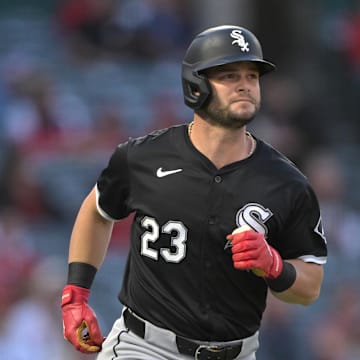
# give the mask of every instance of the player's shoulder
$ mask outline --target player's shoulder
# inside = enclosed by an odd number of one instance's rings
[[[184,123],[179,125],[175,125],[170,127],[155,130],[143,136],[138,137],[134,138],[129,138],[128,143],[127,141],[129,147],[136,148],[150,147],[159,145],[163,143],[171,143],[173,136],[179,134],[183,133],[186,126]]]
[[[287,178],[290,180],[300,182],[305,184],[308,182],[307,178],[303,172],[299,168],[296,164],[281,152],[275,148],[270,144],[262,140],[258,139],[258,143],[260,148],[260,154],[261,152],[260,161],[261,165],[267,172],[275,174],[278,177],[282,177]]]

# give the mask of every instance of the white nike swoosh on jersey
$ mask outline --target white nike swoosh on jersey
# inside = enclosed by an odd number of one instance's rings
[[[161,178],[166,176],[170,175],[183,171],[183,169],[178,169],[165,171],[161,166],[160,168],[158,168],[156,173],[157,177]]]

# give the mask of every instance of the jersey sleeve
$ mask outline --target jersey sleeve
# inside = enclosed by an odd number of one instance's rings
[[[112,155],[106,168],[101,173],[97,181],[96,187],[97,203],[97,208],[100,214],[105,218],[109,220],[119,220],[127,216],[130,212],[127,206],[127,201],[129,194],[129,175],[127,155],[129,143],[128,142],[118,146]]]
[[[299,258],[307,262],[312,262],[320,264],[326,263],[327,251],[327,246],[325,234],[322,225],[319,203],[315,194],[310,185],[299,186],[303,191],[298,191],[297,196],[294,200],[294,205],[291,213],[280,236],[278,245],[280,253],[284,259],[292,259]]]

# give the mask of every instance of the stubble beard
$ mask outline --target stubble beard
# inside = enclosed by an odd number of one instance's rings
[[[229,109],[229,106],[221,106],[219,99],[213,95],[211,99],[202,109],[198,110],[198,114],[206,121],[213,125],[229,129],[238,129],[243,127],[249,124],[255,117],[259,110],[260,104],[255,104],[255,110],[251,112],[241,113],[241,114],[233,111]]]

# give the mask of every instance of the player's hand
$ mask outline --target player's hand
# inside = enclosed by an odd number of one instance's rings
[[[96,316],[93,310],[87,303],[90,292],[90,290],[88,289],[73,285],[67,285],[63,290],[61,307],[62,305],[63,330],[64,338],[70,342],[76,349],[84,353],[92,353],[99,352],[104,339],[101,333]]]
[[[281,274],[283,267],[283,261],[278,252],[268,244],[263,235],[246,226],[234,230],[232,234],[227,236],[227,240],[231,241],[232,257],[234,268],[242,270],[252,270],[255,275],[271,279],[275,279]]]

